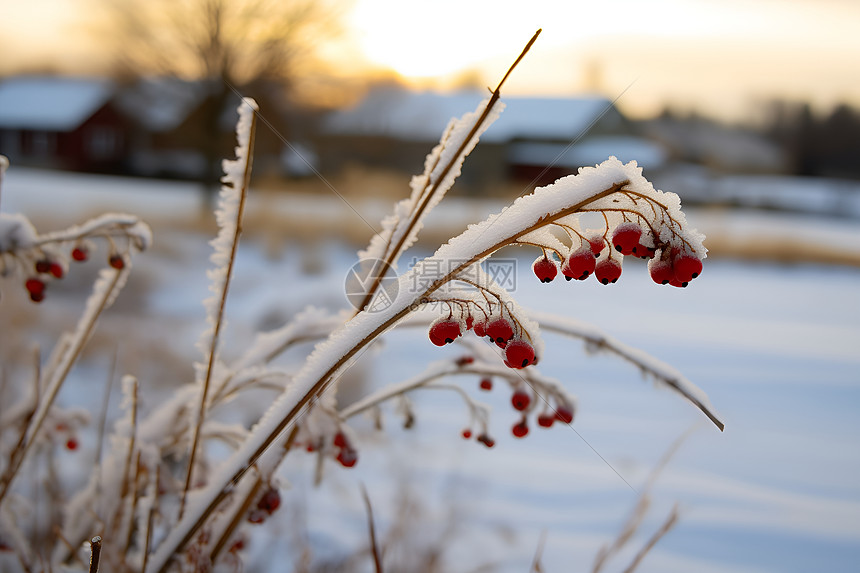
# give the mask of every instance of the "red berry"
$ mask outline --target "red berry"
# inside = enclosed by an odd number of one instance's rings
[[[481,378],[479,385],[480,389],[487,391],[488,391],[492,390],[493,384],[492,380],[489,378],[483,378],[482,380]]]
[[[357,461],[357,454],[356,450],[349,448],[342,448],[338,454],[336,460],[343,466],[349,468],[353,467]]]
[[[592,249],[587,245],[581,247],[569,255],[562,268],[562,272],[568,281],[572,279],[585,280],[595,269],[595,260]]]
[[[519,411],[523,411],[527,409],[531,402],[531,398],[529,394],[522,390],[516,390],[512,396],[511,401],[514,408]]]
[[[565,406],[557,406],[555,413],[555,418],[560,421],[566,424],[570,424],[573,420],[573,414],[572,410]]]
[[[615,249],[623,255],[629,255],[634,253],[634,249],[638,246],[642,232],[641,228],[637,224],[630,222],[626,222],[619,225],[614,231],[612,237],[612,242]]]
[[[245,542],[244,539],[239,539],[233,543],[228,551],[231,553],[235,553],[242,550],[245,546]]]
[[[503,318],[496,318],[489,323],[486,327],[486,333],[491,339],[497,343],[505,343],[511,339],[514,334],[513,329],[509,321]]]
[[[316,449],[315,445],[311,442],[308,442],[306,446],[306,451],[309,453],[311,453],[315,451]]]
[[[78,444],[77,440],[73,438],[69,438],[66,443],[65,446],[68,450],[73,451],[77,449],[79,444]]]
[[[340,448],[349,448],[349,443],[344,433],[338,432],[333,439],[333,446]]]
[[[476,438],[479,442],[483,443],[487,448],[491,448],[495,445],[495,441],[487,435],[486,434],[482,434]]]
[[[122,270],[125,266],[125,261],[122,255],[118,254],[114,254],[109,257],[109,265],[114,268],[118,270]]]
[[[652,259],[656,254],[656,248],[645,245],[640,242],[633,250],[633,254],[637,256],[642,259]]]
[[[693,279],[699,276],[703,267],[701,259],[687,252],[683,252],[674,258],[672,265],[674,272],[675,279],[681,283],[688,283]]]
[[[544,283],[552,282],[558,273],[558,269],[555,263],[544,255],[535,260],[532,266],[533,271],[540,281]]]
[[[685,288],[689,284],[686,282],[682,282],[673,276],[674,277],[670,280],[668,284],[675,287],[681,288]]]
[[[589,245],[592,252],[595,258],[597,258],[603,250],[605,246],[605,241],[603,235],[594,235],[588,239]]]
[[[441,346],[452,342],[461,335],[461,327],[459,322],[452,319],[442,319],[435,322],[431,325],[428,335],[431,341],[434,345]]]
[[[473,363],[474,361],[474,357],[470,356],[463,356],[458,358],[455,362],[457,366],[462,367]]]
[[[47,274],[50,270],[51,262],[47,259],[41,259],[35,263],[35,269],[37,273],[42,274]]]
[[[622,271],[622,267],[620,263],[611,258],[607,258],[596,265],[595,272],[595,276],[599,282],[605,285],[616,282],[621,275]]]
[[[476,322],[473,326],[473,330],[478,337],[484,337],[486,334],[485,327],[486,329],[486,323],[482,322]]]
[[[269,488],[263,495],[257,503],[257,508],[271,514],[278,509],[281,503],[281,498],[278,490],[274,488]]]
[[[464,429],[461,434],[464,439],[469,439],[472,437],[472,433],[470,429]]]
[[[25,285],[26,290],[31,294],[31,299],[33,295],[42,295],[44,291],[45,287],[45,283],[41,280],[36,278],[31,278],[26,280]]]
[[[522,420],[512,427],[512,432],[515,437],[520,438],[525,437],[529,431],[525,418],[522,419]]]
[[[470,330],[473,328],[474,324],[474,320],[472,316],[468,316],[466,319],[465,324],[466,330]]]
[[[538,425],[545,428],[548,428],[552,426],[555,420],[555,416],[550,413],[541,413],[537,418]]]
[[[658,284],[665,285],[670,283],[674,278],[674,271],[670,261],[666,260],[659,260],[653,259],[649,264],[649,273],[653,281]]]
[[[50,272],[54,277],[59,279],[63,277],[64,273],[63,267],[57,262],[51,262],[50,265]]]
[[[82,262],[87,260],[88,256],[88,252],[85,248],[81,246],[77,246],[72,250],[71,255],[72,259],[78,262]]]
[[[505,359],[513,368],[517,369],[524,368],[530,364],[536,363],[535,351],[531,344],[523,340],[519,339],[509,342],[505,348]]]

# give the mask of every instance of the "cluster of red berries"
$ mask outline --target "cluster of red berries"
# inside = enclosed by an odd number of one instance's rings
[[[343,467],[350,468],[356,464],[358,457],[357,452],[343,432],[338,432],[333,439],[333,444],[338,450],[336,457],[336,459]]]
[[[520,438],[524,437],[528,434],[529,430],[527,422],[527,414],[532,404],[532,395],[524,388],[520,387],[515,390],[511,398],[511,403],[514,409],[523,413],[522,417],[512,428],[512,434],[516,437]],[[573,413],[571,408],[564,404],[558,404],[554,411],[547,410],[537,416],[537,421],[538,425],[545,428],[551,427],[556,420],[566,424],[570,424],[573,419]]]
[[[264,522],[266,518],[274,513],[281,506],[281,498],[279,492],[276,488],[270,486],[262,495],[257,502],[256,507],[249,512],[247,519],[250,523],[259,524]]]
[[[517,411],[522,413],[522,417],[512,428],[512,434],[518,438],[525,437],[529,432],[527,417],[533,403],[532,395],[524,386],[517,387],[511,396],[511,405]],[[549,428],[557,421],[566,424],[573,423],[573,408],[563,401],[558,401],[555,409],[548,408],[537,416],[537,423],[540,427]],[[492,378],[482,378],[479,383],[479,389],[489,392],[493,387]],[[476,439],[491,448],[495,442],[485,434],[481,434]],[[466,429],[462,431],[463,438],[468,439],[472,437],[472,429]]]
[[[462,322],[451,317],[437,319],[431,326],[428,333],[430,339],[433,344],[440,346],[451,343],[463,334],[464,330],[472,330],[480,337],[487,337],[498,346],[504,350],[505,355],[504,362],[509,368],[520,369],[537,362],[537,358],[533,346],[521,337],[515,336],[514,327],[510,321],[500,316],[486,320],[475,321],[470,315],[466,321]]]
[[[703,267],[701,259],[694,254],[682,249],[674,248],[667,251],[659,258],[654,258],[649,261],[649,273],[653,281],[659,284],[681,287],[686,287],[692,279],[697,278],[701,273]]]
[[[357,462],[358,458],[357,452],[343,432],[339,430],[332,439],[332,444],[337,452],[335,458],[343,467],[350,468],[354,466]],[[317,451],[318,447],[313,441],[308,441],[305,447],[307,452],[311,453]],[[323,448],[325,446],[320,444]]]
[[[60,259],[44,256],[34,263],[35,275],[26,279],[24,285],[32,301],[37,303],[43,301],[45,297],[45,292],[49,279],[62,279],[67,271]],[[72,260],[78,262],[86,262],[89,257],[89,249],[81,242],[73,248],[70,255]],[[112,253],[109,257],[108,262],[111,267],[121,271],[125,266],[125,258],[120,253]]]
[[[652,279],[659,284],[668,284],[673,286],[684,287],[701,273],[702,261],[696,254],[684,249],[663,244],[649,232],[645,233],[637,223],[625,222],[616,227],[612,234],[611,243],[614,249],[623,256],[633,256],[650,261],[649,269]],[[584,280],[593,274],[598,281],[604,285],[615,283],[622,274],[621,260],[616,260],[610,251],[608,256],[601,258],[606,242],[603,236],[597,235],[583,241],[581,246],[571,252],[561,265],[561,272],[567,280]],[[548,256],[544,254],[534,261],[532,268],[539,281],[547,283],[552,282],[558,274],[558,265]],[[661,256],[655,259],[659,250]]]
[[[44,299],[47,278],[52,277],[56,279],[61,279],[64,277],[66,270],[58,260],[53,260],[47,257],[43,257],[34,263],[34,269],[37,276],[32,276],[25,281],[25,286],[30,298],[34,302],[40,302]]]

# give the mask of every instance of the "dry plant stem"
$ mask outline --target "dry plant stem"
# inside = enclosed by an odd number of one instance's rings
[[[40,399],[40,403],[27,429],[25,441],[19,454],[8,468],[0,482],[0,507],[11,486],[37,435],[60,388],[90,337],[93,329],[98,318],[106,307],[123,273],[128,272],[126,268],[115,272],[111,282],[104,292],[95,311],[82,317],[86,322],[81,329],[75,331],[81,333],[71,344],[64,354],[58,365],[56,370],[52,369],[48,375],[53,375],[50,383],[46,386],[44,398]]]
[[[223,488],[208,506],[195,523],[177,544],[174,550],[174,554],[186,545],[196,533],[210,515],[228,496],[234,490],[236,485],[249,469],[257,466],[250,464],[241,471],[236,474],[227,486]],[[284,455],[289,452],[298,434],[298,427],[294,427],[284,445]],[[166,571],[171,561],[167,560],[157,571],[161,572]],[[141,571],[146,573],[146,568]],[[259,454],[255,459],[259,459]]]
[[[640,550],[634,558],[630,565],[625,569],[623,573],[633,573],[647,554],[674,526],[677,522],[678,518],[678,507],[676,503],[668,517],[661,527],[646,543]]]
[[[258,494],[262,486],[262,477],[258,472],[254,483],[242,504],[239,505],[230,523],[218,540],[211,553],[210,560],[214,564],[217,558],[236,529],[243,521],[255,498]]]
[[[413,305],[409,305],[382,322],[333,364],[297,402],[266,437],[258,448],[245,460],[245,464],[237,471],[230,478],[196,518],[182,538],[175,546],[169,548],[173,554],[180,550],[200,528],[208,517],[228,494],[230,490],[259,459],[262,455],[284,430],[288,428],[311,403],[315,397],[324,391],[338,371],[369,344],[400,321],[414,310]],[[516,243],[517,237],[534,231],[557,220],[577,212],[585,206],[602,198],[617,192],[630,182],[626,179],[612,185],[577,203],[539,220],[460,263],[441,278],[435,281],[423,292],[414,297],[414,303],[420,303],[472,265],[482,260],[503,247]],[[160,564],[157,571],[162,572],[167,570],[169,559]]]
[[[382,561],[378,546],[372,510],[372,505],[366,488],[362,483],[361,490],[367,513],[368,525],[370,540],[370,547],[374,562],[375,572],[378,573],[383,573]]]
[[[91,555],[89,569],[89,573],[98,573],[101,549],[102,538],[100,536],[96,536],[91,539]]]
[[[601,547],[596,556],[594,565],[592,569],[592,573],[600,573],[609,558],[616,554],[623,548],[636,532],[641,524],[650,506],[651,502],[650,497],[646,491],[640,496],[632,513],[621,532],[615,539],[611,545]]]
[[[136,458],[136,472],[134,480],[134,487],[132,493],[132,498],[131,509],[128,516],[127,533],[124,547],[123,556],[127,556],[133,540],[135,515],[140,496],[140,481],[142,473],[141,470],[141,452],[138,450]]]
[[[543,553],[545,545],[547,535],[547,531],[545,528],[541,533],[535,555],[533,560],[532,567],[532,573],[543,573],[543,568],[541,564],[541,560]]]
[[[199,405],[189,457],[188,468],[183,491],[180,502],[179,519],[183,516],[188,491],[191,485],[201,429],[205,415],[206,407],[218,342],[223,320],[224,311],[235,260],[239,239],[242,229],[242,222],[244,209],[249,186],[252,166],[257,116],[255,112],[252,117],[248,147],[245,153],[246,161],[243,180],[236,217],[235,228],[227,269],[209,350],[208,362]]]
[[[158,486],[161,476],[161,468],[159,464],[156,468],[154,493],[154,498],[150,507],[147,518],[147,528],[145,538],[145,544],[143,550],[143,558],[140,571],[145,572],[147,567],[152,535],[155,514],[158,503]]]
[[[390,267],[401,252],[404,243],[417,223],[436,191],[440,182],[444,180],[480,128],[486,120],[493,108],[500,98],[500,89],[515,68],[534,44],[542,30],[538,29],[514,62],[509,68],[504,76],[492,93],[491,97],[479,118],[448,163],[435,181],[429,184],[422,193],[423,197],[419,206],[411,215],[407,226],[394,249],[387,253],[386,264]],[[370,302],[381,284],[382,274],[377,273],[374,281],[362,301],[357,307],[356,314],[365,308]]]
[[[713,411],[696,396],[690,393],[684,386],[682,379],[668,378],[636,359],[637,351],[618,340],[602,334],[596,337],[581,333],[572,333],[567,331],[554,320],[553,316],[545,313],[530,312],[531,316],[540,323],[542,330],[555,332],[564,335],[581,338],[601,349],[607,350],[631,363],[642,371],[656,377],[660,381],[673,389],[683,396],[698,408],[723,432],[725,428],[725,424]]]
[[[471,377],[484,375],[506,377],[505,373],[497,370],[452,366],[453,367],[425,376],[419,376],[415,378],[393,386],[388,389],[370,395],[346,407],[338,413],[338,419],[346,420],[373,408],[391,399],[416,389],[424,387],[439,379],[459,375],[466,375]],[[438,384],[432,388],[444,388],[462,392],[462,389],[457,386]],[[464,397],[468,398],[468,393]]]

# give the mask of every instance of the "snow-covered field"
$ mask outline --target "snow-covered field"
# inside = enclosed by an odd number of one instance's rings
[[[635,503],[657,461],[678,437],[693,430],[656,482],[649,516],[630,550],[606,569],[619,572],[678,502],[681,521],[644,560],[638,572],[850,572],[860,567],[860,268],[707,260],[702,277],[685,290],[653,285],[643,264],[627,265],[618,284],[606,287],[593,282],[540,284],[529,271],[534,252],[518,259],[515,296],[524,306],[583,319],[673,365],[707,392],[728,426],[721,434],[693,407],[674,394],[646,384],[630,366],[607,355],[587,356],[580,343],[547,335],[541,371],[564,382],[580,399],[574,428],[533,429],[524,440],[513,439],[509,429],[517,420],[504,390],[479,393],[476,379],[460,381],[469,392],[493,405],[492,431],[498,443],[491,451],[458,435],[469,420],[461,400],[444,392],[415,393],[417,424],[409,431],[402,429],[393,407],[386,409],[386,431],[375,431],[370,420],[358,420],[360,462],[350,471],[329,462],[322,486],[312,487],[315,458],[304,453],[289,457],[281,475],[293,485],[277,520],[255,531],[245,571],[282,570],[281,562],[299,563],[293,541],[304,537],[316,560],[336,560],[366,548],[368,535],[359,484],[367,485],[382,539],[396,529],[403,537],[390,557],[406,564],[424,551],[440,550],[443,571],[528,571],[543,531],[546,535],[542,570],[551,573],[588,571],[599,547],[613,538]],[[308,254],[291,245],[277,261],[266,257],[259,243],[243,244],[228,306],[229,344],[241,349],[253,329],[294,312],[307,303],[344,307],[343,281],[356,249],[331,240],[316,248],[318,274],[305,274]],[[34,216],[44,209],[72,224],[83,214],[103,209],[124,210],[152,219],[176,219],[199,208],[191,186],[25,171],[11,168],[4,183],[1,208]],[[197,361],[191,346],[203,324],[202,299],[207,295],[208,237],[166,225],[155,238],[155,249],[138,257],[135,273],[148,279],[139,305],[108,311],[139,318],[142,325],[171,321],[172,344]],[[463,349],[433,347],[423,331],[404,329],[386,337],[386,346],[362,367],[367,387],[380,387],[413,376],[429,361],[462,353]],[[709,224],[732,225],[732,233],[799,232],[821,240],[860,245],[860,226],[856,222],[746,214],[736,220],[724,216],[716,223],[691,212],[687,219],[707,233]],[[98,391],[104,379],[83,365],[63,395],[67,403],[83,402],[81,389]],[[67,309],[81,301],[59,289],[38,310]],[[339,200],[321,208],[323,218],[338,208],[353,216]],[[470,210],[454,201],[449,218]],[[412,500],[412,512],[402,521],[405,496]],[[373,570],[366,556],[358,570]]]

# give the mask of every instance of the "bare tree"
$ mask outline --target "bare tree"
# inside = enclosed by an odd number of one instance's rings
[[[216,190],[220,171],[220,160],[230,149],[229,129],[222,130],[223,125],[229,126],[232,122],[223,120],[224,111],[238,90],[246,95],[258,95],[261,90],[286,92],[297,80],[314,69],[318,45],[339,33],[340,10],[329,0],[97,0],[101,9],[103,26],[115,57],[117,75],[129,79],[145,76],[168,76],[204,82],[205,97],[194,119],[194,126],[183,126],[189,139],[198,142],[195,146],[203,154],[207,167],[203,182],[208,191]]]

